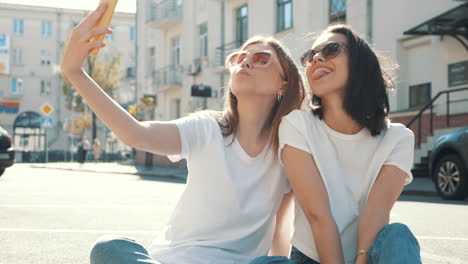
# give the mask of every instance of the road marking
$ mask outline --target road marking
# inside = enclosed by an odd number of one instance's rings
[[[458,237],[443,237],[425,236],[417,236],[417,239],[420,240],[450,240],[455,241],[453,240],[464,241],[468,241],[468,238]]]
[[[153,230],[104,230],[82,229],[32,229],[12,228],[0,228],[0,232],[15,232],[38,233],[81,233],[104,234],[130,234],[151,235],[155,235],[159,233],[160,232],[156,232]]]
[[[427,260],[433,260],[438,261],[433,263],[444,263],[457,264],[461,264],[465,263],[466,264],[466,260],[463,260],[450,257],[442,256],[440,255],[423,252],[421,252],[422,261],[427,262]]]
[[[173,203],[168,203],[162,202],[157,204],[157,206],[153,205],[82,205],[78,204],[74,205],[66,205],[68,204],[62,205],[57,204],[39,205],[22,204],[4,205],[0,205],[0,208],[94,208],[103,209],[101,208],[110,209],[122,209],[126,208],[130,209],[134,209],[138,208],[139,209],[143,208],[148,209],[152,209],[164,207],[173,207],[176,205]]]

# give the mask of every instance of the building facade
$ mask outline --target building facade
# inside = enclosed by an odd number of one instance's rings
[[[306,37],[311,33],[319,32],[333,22],[345,22],[362,34],[381,54],[398,63],[396,91],[390,92],[391,118],[399,122],[408,122],[440,92],[462,88],[468,86],[468,58],[466,37],[452,37],[461,28],[466,31],[466,25],[460,25],[460,17],[454,16],[452,26],[453,33],[429,31],[439,26],[437,17],[453,11],[466,19],[467,1],[432,0],[429,5],[426,0],[407,1],[403,0],[388,1],[380,0],[192,0],[139,0],[137,8],[138,40],[138,71],[137,75],[139,96],[146,94],[157,96],[157,104],[154,111],[147,118],[166,120],[176,119],[198,109],[221,109],[223,96],[229,77],[228,72],[223,68],[224,58],[228,52],[237,48],[249,37],[259,34],[272,35],[282,40],[290,49],[297,63],[300,56],[313,42],[313,38]],[[461,115],[461,125],[468,125],[468,92],[451,92],[450,115]],[[447,111],[446,103],[439,100],[432,107],[436,117],[446,115]],[[212,88],[208,97],[192,96],[193,87]]]
[[[72,30],[90,11],[9,4],[0,3],[0,49],[4,49],[0,57],[0,64],[4,65],[0,75],[0,126],[4,127],[14,138],[14,145],[18,152],[18,161],[22,160],[22,152],[36,152],[41,158],[30,157],[23,160],[38,161],[43,158],[41,152],[47,144],[49,150],[62,157],[68,152],[75,150],[78,140],[77,136],[72,136],[65,131],[66,124],[71,121],[73,117],[79,114],[71,111],[65,107],[66,101],[62,91],[62,79],[59,65],[64,49],[64,45],[70,36]],[[136,70],[135,43],[136,37],[135,14],[129,13],[116,13],[111,24],[114,30],[114,34],[106,38],[108,44],[107,53],[118,54],[122,59],[122,76],[120,88],[116,90],[115,97],[121,104],[128,104],[135,101],[136,92],[135,83]],[[106,142],[108,132],[100,122],[98,122],[98,136],[102,143]],[[47,104],[51,106],[52,111],[48,116],[40,109]],[[42,129],[39,123],[44,121],[53,126],[49,129]],[[14,127],[15,121],[19,128],[15,131]],[[49,117],[48,121],[43,119]]]

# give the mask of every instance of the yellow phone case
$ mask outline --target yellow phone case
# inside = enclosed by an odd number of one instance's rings
[[[107,8],[105,12],[94,28],[104,27],[108,27],[109,26],[117,4],[118,0],[102,0],[99,2],[106,2],[107,4]],[[103,34],[98,36],[91,39],[91,41],[98,40],[103,40],[105,36],[105,34]],[[94,48],[88,53],[91,55],[95,55],[99,52],[99,48]]]

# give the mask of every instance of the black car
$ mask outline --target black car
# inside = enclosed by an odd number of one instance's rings
[[[464,200],[468,195],[468,126],[458,131],[446,134],[438,138],[434,146],[434,148],[430,156],[429,169],[438,195],[447,200]]]
[[[12,146],[12,140],[11,138],[6,131],[1,126],[0,129],[0,176],[3,174],[6,168],[12,166],[14,163],[15,157],[15,153]]]

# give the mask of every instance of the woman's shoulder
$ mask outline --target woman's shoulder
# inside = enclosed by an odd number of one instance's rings
[[[312,111],[308,109],[295,109],[288,114],[286,115],[281,119],[286,120],[293,122],[309,122],[314,121],[316,117],[314,115]]]
[[[400,123],[394,123],[390,121],[388,121],[388,125],[386,133],[386,137],[389,137],[397,139],[406,138],[410,139],[414,139],[414,134],[412,130],[408,128],[404,125]]]
[[[410,136],[410,135],[413,136],[414,134],[412,130],[407,127],[403,124],[399,123],[394,123],[390,121],[388,121],[388,130],[395,134]]]
[[[312,131],[317,126],[313,125],[317,122],[317,118],[311,110],[303,109],[297,109],[292,111],[288,114],[283,117],[279,128],[280,132],[280,136],[285,135],[294,135],[298,136],[299,134],[306,138],[310,137],[313,133]]]

